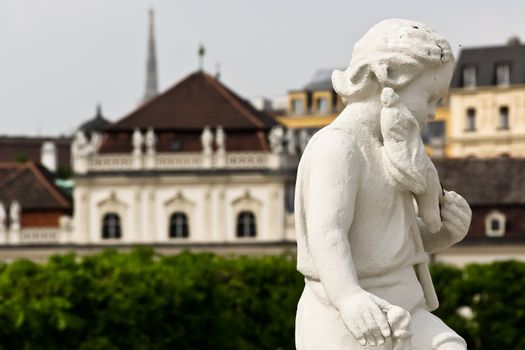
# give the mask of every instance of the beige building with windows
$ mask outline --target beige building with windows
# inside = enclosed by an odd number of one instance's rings
[[[450,101],[450,124],[447,128],[446,138],[449,157],[497,157],[501,156],[516,157],[525,157],[525,47],[515,37],[505,46],[484,47],[463,49],[460,54],[451,84]]]

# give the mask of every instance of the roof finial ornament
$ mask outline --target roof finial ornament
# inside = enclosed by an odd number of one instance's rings
[[[102,118],[102,107],[100,102],[98,102],[96,106],[96,113],[95,117],[98,118]]]
[[[156,46],[154,32],[154,10],[151,8],[149,11],[149,27],[148,50],[147,55],[146,76],[144,97],[143,98],[143,102],[146,102],[158,94],[158,80],[156,52]]]
[[[201,43],[198,50],[199,62],[199,70],[201,73],[204,69],[204,58],[206,51],[206,50],[203,44]]]

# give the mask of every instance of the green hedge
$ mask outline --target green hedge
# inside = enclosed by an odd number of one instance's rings
[[[295,258],[289,255],[256,257],[226,257],[209,254],[182,253],[175,256],[161,256],[148,249],[139,249],[127,254],[108,251],[81,259],[68,255],[52,257],[47,264],[39,265],[26,260],[0,265],[0,349],[226,349],[294,349],[294,328],[295,308],[303,286],[302,278],[295,270]],[[462,270],[445,266],[433,266],[433,274],[442,305],[436,313],[468,340],[470,349],[525,349],[525,263],[505,262],[488,265],[471,265]],[[471,307],[473,317],[467,319],[456,312],[463,306]]]

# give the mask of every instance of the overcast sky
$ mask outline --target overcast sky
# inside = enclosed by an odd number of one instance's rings
[[[0,134],[56,135],[70,132],[94,114],[96,103],[101,102],[105,116],[112,120],[119,119],[136,107],[143,93],[145,68],[148,7],[154,7],[156,15],[156,33],[160,88],[164,90],[198,68],[197,49],[201,42],[206,46],[205,69],[214,74],[216,65],[220,61],[223,82],[247,99],[262,95],[271,97],[305,85],[319,68],[346,66],[350,59],[353,44],[375,23],[386,18],[399,17],[417,20],[428,24],[448,38],[457,55],[460,47],[502,44],[513,34],[525,39],[524,17],[525,2],[516,0],[466,0],[416,1],[394,0],[383,1],[361,0],[152,0],[0,0]]]

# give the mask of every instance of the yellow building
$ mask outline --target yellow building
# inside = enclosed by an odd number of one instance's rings
[[[330,123],[341,111],[344,107],[342,101],[338,96],[333,89],[331,81],[331,69],[318,70],[311,82],[310,82],[303,88],[289,91],[288,96],[288,107],[285,114],[277,117],[276,119],[287,128],[317,130]]]
[[[452,157],[497,157],[501,156],[520,157],[525,157],[525,45],[520,44],[519,40],[514,38],[505,46],[486,47],[463,49],[460,54],[451,84],[450,101],[450,124],[447,128],[447,139],[448,155]]]
[[[331,79],[332,69],[322,69],[317,72],[311,82],[301,89],[292,90],[288,92],[288,105],[285,113],[276,117],[279,122],[286,127],[292,129],[297,129],[308,130],[310,134],[325,126],[334,120],[344,107],[342,100],[333,89]],[[422,134],[428,153],[434,157],[439,158],[448,156],[449,150],[444,136],[449,132],[449,114],[448,101],[446,98],[441,105],[437,108],[435,120],[430,122],[428,126],[424,129]]]
[[[448,135],[450,131],[450,115],[449,100],[446,96],[438,105],[435,112],[435,119],[428,122],[427,126],[422,131],[422,138],[428,154],[433,158],[445,158],[450,156],[450,149],[446,135]]]

